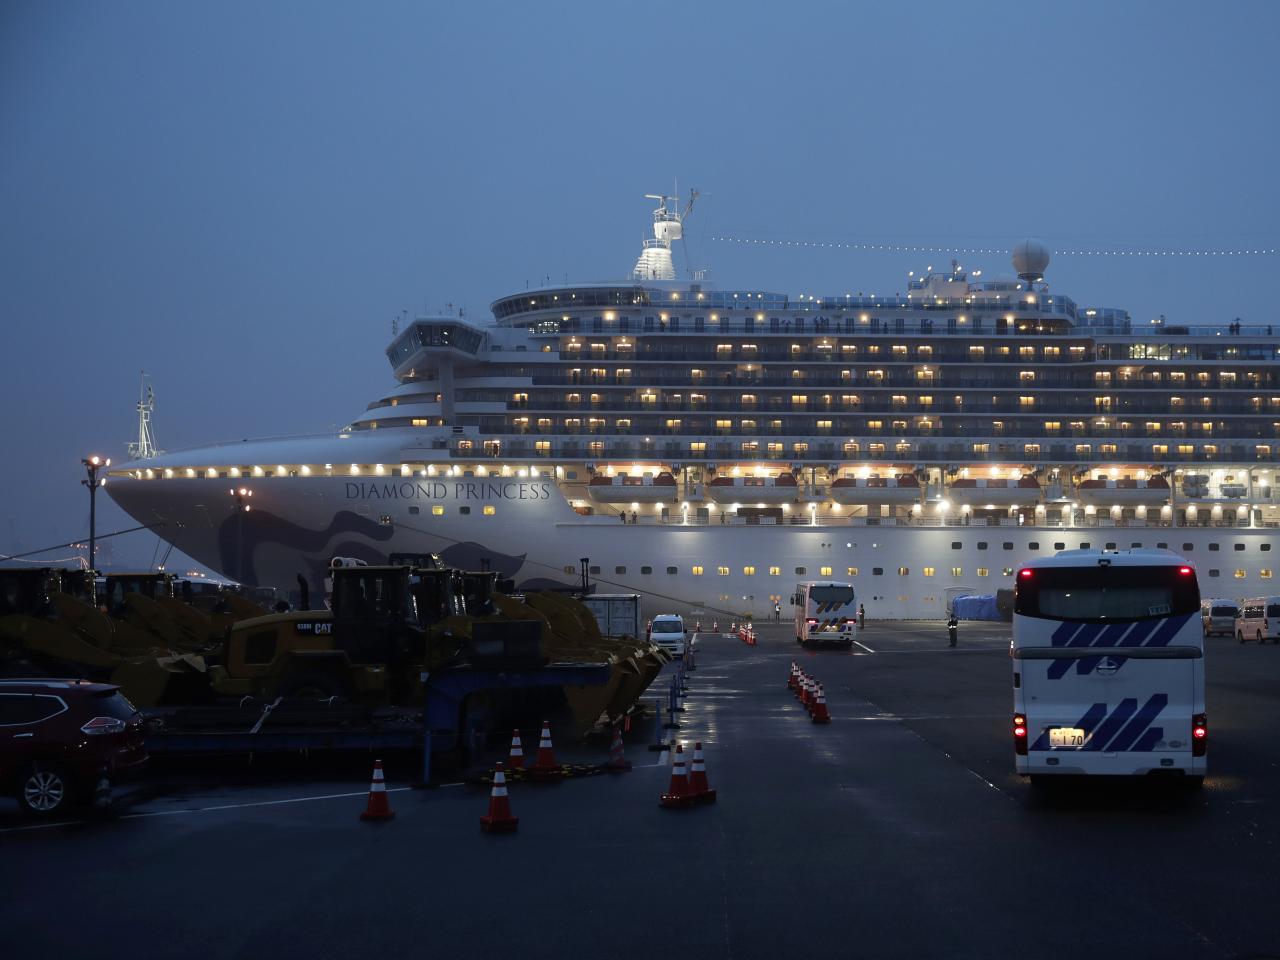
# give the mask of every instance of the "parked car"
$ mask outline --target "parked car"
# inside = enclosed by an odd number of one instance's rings
[[[1250,640],[1255,640],[1264,645],[1268,639],[1280,644],[1280,597],[1263,597],[1243,600],[1235,624],[1236,639],[1243,643]]]
[[[682,656],[685,650],[686,630],[682,617],[678,615],[667,614],[654,617],[651,623],[650,632],[650,638],[652,642],[662,647],[674,656]]]
[[[1207,599],[1202,602],[1202,623],[1205,636],[1221,635],[1230,637],[1234,635],[1239,608],[1235,601],[1222,599]]]
[[[115,685],[63,679],[0,680],[0,790],[15,794],[25,812],[46,816],[90,799],[97,782],[105,776],[112,783],[138,770],[147,760],[142,717]]]

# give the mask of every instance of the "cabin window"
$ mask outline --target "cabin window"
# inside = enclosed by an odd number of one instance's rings
[[[794,567],[796,575],[805,575],[807,572],[807,567],[802,566]]]
[[[695,565],[691,567],[691,574],[695,576],[699,576],[703,575],[704,569],[702,565]]]

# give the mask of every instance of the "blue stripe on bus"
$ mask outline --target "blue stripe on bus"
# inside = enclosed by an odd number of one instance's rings
[[[1071,647],[1084,647],[1091,646],[1102,631],[1108,625],[1100,623],[1088,623],[1083,625],[1082,629],[1073,636],[1066,646]]]
[[[1106,749],[1110,751],[1127,751],[1144,732],[1167,705],[1169,698],[1167,694],[1159,693],[1151,696],[1130,722],[1114,737]]]
[[[1106,745],[1137,710],[1137,698],[1124,698],[1116,708],[1097,728],[1082,749],[1088,751],[1100,752],[1104,750]]]
[[[1163,622],[1162,626],[1154,634],[1145,645],[1152,647],[1160,647],[1167,646],[1181,628],[1185,626],[1190,620],[1192,615],[1188,614],[1184,616],[1171,618]]]
[[[1164,738],[1163,728],[1159,727],[1151,727],[1130,749],[1131,752],[1148,752],[1152,751],[1157,743]]]

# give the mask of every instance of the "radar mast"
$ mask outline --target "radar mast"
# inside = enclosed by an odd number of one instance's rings
[[[154,410],[154,391],[150,383],[150,378],[142,371],[141,376],[140,397],[136,407],[138,414],[138,440],[128,444],[128,453],[134,460],[145,460],[153,458],[163,452],[156,445],[151,423],[151,417]]]
[[[682,212],[679,208],[679,195],[647,194],[646,198],[658,201],[658,205],[653,214],[654,224],[654,237],[643,242],[642,252],[633,270],[632,277],[636,280],[675,280],[676,276],[671,249],[674,241],[683,239],[683,222],[691,212],[699,193],[691,189],[688,202]]]

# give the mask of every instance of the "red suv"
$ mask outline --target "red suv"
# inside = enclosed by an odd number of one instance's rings
[[[115,685],[76,680],[31,679],[27,680],[0,680],[0,791],[13,791],[26,812],[45,815],[64,810],[75,802],[90,799],[95,785],[104,775],[110,782],[146,764],[143,719]]]

